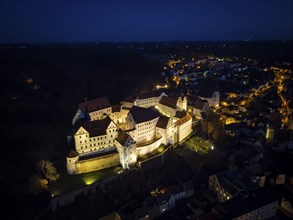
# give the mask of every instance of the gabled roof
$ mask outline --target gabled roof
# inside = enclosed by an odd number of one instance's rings
[[[157,96],[154,92],[145,92],[143,93],[139,93],[137,96],[138,99],[145,99],[154,97],[158,97]]]
[[[121,131],[116,139],[122,146],[124,146],[128,138],[129,137],[131,136],[126,133],[127,132]]]
[[[111,122],[111,119],[107,116],[105,119],[93,121],[87,121],[81,124],[77,127],[76,126],[75,133],[76,133],[79,128],[82,127],[88,132],[89,132],[89,136],[92,137],[103,135],[104,135],[106,134],[106,130]]]
[[[129,112],[129,114],[131,114],[133,118],[136,123],[141,123],[152,120],[160,116],[160,114],[153,108],[144,108],[136,106],[133,106]]]
[[[159,102],[160,104],[170,107],[174,109],[176,109],[177,105],[177,100],[173,98],[165,96],[163,96]]]
[[[235,196],[238,192],[243,191],[250,191],[259,188],[258,185],[251,181],[249,177],[247,176],[240,175],[236,170],[229,170],[221,173],[216,174],[218,180],[222,188],[223,188],[232,195]]]
[[[102,97],[100,98],[95,99],[87,101],[86,101],[79,103],[79,109],[84,113],[86,113],[87,112],[85,111],[92,112],[106,108],[112,107],[111,106],[109,99],[106,97]]]
[[[73,150],[72,149],[67,157],[70,158],[74,158],[78,156],[79,154],[75,151]]]
[[[160,117],[156,125],[156,127],[165,129],[167,127],[169,120],[169,118],[165,116],[160,116]]]
[[[190,115],[188,114],[187,114],[182,118],[181,118],[177,121],[176,122],[177,126],[180,126],[188,121],[192,119]]]

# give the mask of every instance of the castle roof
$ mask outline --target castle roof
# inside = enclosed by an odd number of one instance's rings
[[[180,126],[190,120],[191,120],[191,116],[188,114],[187,114],[182,118],[181,118],[177,121],[176,122],[177,126]]]
[[[144,108],[136,106],[133,106],[129,112],[129,114],[131,114],[133,118],[136,123],[141,123],[152,120],[160,116],[160,115],[155,109],[151,108]]]
[[[177,100],[173,98],[165,96],[163,96],[159,102],[160,104],[170,107],[174,109],[176,109],[177,104]]]
[[[169,120],[169,118],[165,116],[160,116],[160,117],[156,125],[156,127],[157,127],[165,129],[167,127]]]
[[[70,158],[74,158],[78,156],[79,154],[75,151],[73,150],[72,149],[67,157]]]
[[[176,113],[174,117],[177,118],[181,119],[182,118],[186,116],[187,115],[186,111],[176,111]]]
[[[128,138],[129,137],[131,136],[126,133],[127,132],[121,131],[116,139],[122,146],[124,146]]]
[[[158,96],[153,92],[144,92],[146,93],[141,93],[137,95],[137,98],[140,99],[144,99],[156,97]]]
[[[112,105],[112,113],[116,112],[120,112],[121,108],[121,105]]]
[[[87,101],[86,101],[79,103],[79,109],[84,113],[88,113],[85,111],[92,112],[103,109],[111,107],[111,105],[109,99],[106,97],[103,97],[95,99]]]
[[[111,122],[111,119],[107,116],[105,119],[93,121],[87,121],[83,123],[76,127],[75,132],[81,127],[82,127],[87,131],[89,132],[89,136],[92,137],[103,135],[106,135],[106,130]]]

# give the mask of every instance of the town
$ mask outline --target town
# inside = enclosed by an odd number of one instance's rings
[[[131,200],[125,204],[120,202],[116,204],[117,210],[110,209],[110,213],[98,217],[102,219],[171,219],[183,216],[187,219],[266,219],[275,216],[285,216],[291,218],[293,214],[292,205],[292,190],[293,178],[290,167],[286,166],[284,155],[292,155],[292,131],[293,127],[292,114],[292,66],[288,63],[278,63],[270,64],[247,58],[241,59],[237,57],[230,58],[208,57],[193,58],[188,59],[177,55],[171,55],[164,58],[165,62],[161,75],[161,82],[155,85],[152,91],[144,91],[131,94],[118,104],[112,105],[107,97],[81,101],[72,122],[73,134],[68,142],[72,148],[67,158],[67,172],[72,175],[113,168],[119,170],[109,182],[97,181],[93,180],[87,183],[86,194],[93,194],[109,185],[115,185],[116,177],[120,176],[122,182],[131,175],[137,175],[138,181],[145,175],[154,175],[159,169],[163,176],[172,163],[180,163],[179,172],[173,167],[175,174],[169,174],[169,178],[163,178],[161,183],[151,183],[152,187],[138,186],[142,191],[149,190],[146,194],[140,193],[139,199]],[[58,216],[63,213],[57,207],[67,206],[85,193],[84,190],[71,196],[68,203],[66,195],[55,195],[51,204]]]

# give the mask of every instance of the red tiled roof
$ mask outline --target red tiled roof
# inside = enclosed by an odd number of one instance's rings
[[[111,106],[109,99],[106,97],[103,97],[95,99],[87,101],[86,101],[79,103],[79,108],[84,114],[86,110],[86,105],[87,107],[88,112],[92,112],[106,108],[112,107]]]
[[[185,114],[187,115],[177,121],[176,122],[177,125],[180,126],[190,120],[191,120],[191,116],[189,114]]]

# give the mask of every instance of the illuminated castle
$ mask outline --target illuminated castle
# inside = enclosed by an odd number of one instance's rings
[[[71,174],[76,174],[94,171],[121,164],[124,169],[129,169],[137,163],[138,158],[153,152],[163,145],[175,144],[180,142],[192,133],[192,117],[185,111],[187,107],[187,101],[186,97],[172,98],[163,93],[158,95],[152,92],[129,96],[118,105],[111,105],[107,97],[100,98],[83,102],[79,104],[79,108],[72,121],[74,136],[74,148],[67,157],[67,171]]]

